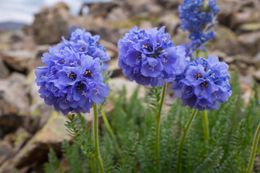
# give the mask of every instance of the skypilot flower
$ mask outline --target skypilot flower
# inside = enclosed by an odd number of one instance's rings
[[[219,11],[219,9],[217,5],[216,0],[183,0],[183,2],[179,7],[179,15],[181,23],[181,28],[186,31],[190,32],[190,36],[189,37],[191,41],[191,43],[190,47],[191,51],[194,51],[208,41],[214,38],[215,36],[214,32],[211,29],[214,24],[216,15]]]
[[[209,56],[208,59],[198,58],[191,62],[187,68],[184,74],[180,76],[178,76],[178,80],[174,81],[173,88],[176,96],[182,100],[183,104],[199,110],[204,110],[217,109],[221,103],[226,102],[231,95],[232,91],[231,92],[231,87],[229,81],[230,77],[228,71],[228,66],[225,62],[220,62],[218,58],[214,56]]]
[[[165,82],[174,80],[176,76],[184,72],[187,64],[186,51],[185,47],[181,46],[175,46],[171,40],[170,35],[165,32],[165,27],[159,28],[161,29],[154,28],[146,30],[135,27],[125,34],[123,38],[119,40],[118,44],[119,50],[119,65],[125,75],[131,80],[133,80],[140,84],[144,85],[157,86],[162,86]]]
[[[89,33],[77,28],[71,35],[69,40],[64,39],[58,44],[50,48],[48,52],[43,54],[42,60],[45,66],[39,67],[35,70],[36,78],[36,82],[39,87],[39,91],[40,95],[44,100],[46,104],[54,106],[55,109],[65,114],[72,112],[78,113],[79,112],[88,112],[94,103],[98,104],[102,103],[109,92],[108,86],[104,83],[102,74],[106,68],[106,63],[110,58],[106,55],[105,48],[98,43],[99,36],[93,36]]]

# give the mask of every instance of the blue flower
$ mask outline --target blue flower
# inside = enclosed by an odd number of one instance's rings
[[[186,70],[182,75],[178,76],[176,81],[173,82],[173,88],[176,96],[182,100],[183,104],[199,110],[212,109],[217,109],[221,103],[226,102],[231,95],[232,91],[229,81],[230,77],[228,71],[228,66],[225,62],[220,62],[218,58],[214,56],[209,56],[208,59],[198,58],[191,62],[188,66]]]
[[[65,114],[72,112],[77,113],[82,112],[84,113],[89,111],[93,104],[101,104],[109,93],[109,88],[103,81],[102,73],[105,72],[106,66],[106,62],[110,59],[106,54],[105,48],[98,43],[99,36],[93,36],[89,33],[77,28],[71,35],[69,40],[64,39],[58,44],[50,48],[48,52],[43,54],[42,60],[45,66],[36,68],[35,72],[36,76],[36,82],[39,87],[39,91],[40,95],[44,100],[46,104],[54,106],[55,109]]]
[[[181,24],[181,28],[186,31],[190,32],[190,36],[189,37],[191,41],[190,49],[193,51],[200,47],[205,43],[210,40],[214,38],[214,33],[211,29],[214,23],[215,17],[219,10],[215,0],[183,0],[183,2],[179,7],[179,13]]]
[[[118,44],[119,50],[119,65],[125,75],[131,80],[135,81],[140,84],[144,85],[157,86],[162,86],[165,82],[174,80],[176,76],[184,72],[187,64],[188,64],[186,56],[186,48],[183,46],[174,46],[171,40],[170,35],[165,32],[165,26],[159,29],[155,28],[146,30],[135,27],[129,31],[123,38],[119,40]]]

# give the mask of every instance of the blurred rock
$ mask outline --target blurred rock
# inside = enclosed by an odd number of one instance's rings
[[[28,115],[29,113],[30,98],[28,96],[29,92],[25,83],[25,78],[23,75],[16,73],[11,73],[13,74],[9,77],[4,79],[0,79],[0,115],[18,114],[19,115]]]
[[[153,27],[151,22],[149,21],[141,21],[140,24],[140,28],[147,29],[149,29]]]
[[[70,17],[69,10],[68,6],[66,4],[62,3],[58,3],[57,5],[52,8],[46,8],[42,9],[39,13],[35,14],[35,19],[32,26],[33,33],[35,41],[39,44],[51,44],[56,43],[60,40],[62,36],[67,36],[68,32],[68,18]]]
[[[248,53],[248,50],[245,50],[239,43],[236,35],[229,29],[225,27],[220,26],[216,28],[216,39],[215,39],[209,43],[209,46],[210,50],[216,50],[216,49],[225,53],[228,55],[234,55],[242,53]]]
[[[0,58],[0,70],[1,68],[0,73],[0,79],[5,78],[10,74],[10,72],[8,68],[6,66]]]
[[[238,4],[240,3],[236,0],[218,0],[218,4],[220,9],[220,12],[218,16],[218,22],[221,24],[226,26],[230,26],[232,24],[230,24],[232,16],[238,9]]]
[[[255,71],[253,75],[256,80],[259,81],[260,81],[260,70],[256,70],[258,71]]]
[[[158,21],[159,25],[163,26],[167,26],[165,27],[167,28],[169,33],[174,33],[174,32],[179,24],[179,18],[175,15],[173,13],[169,13],[165,15],[164,15],[158,19]]]
[[[257,32],[254,32],[243,34],[239,36],[238,37],[238,41],[248,50],[251,50],[247,52],[252,54],[256,54],[260,49],[260,31]]]
[[[121,8],[113,8],[111,12],[109,13],[108,14],[107,20],[112,21],[120,21],[127,20],[128,16],[129,15],[127,11],[125,11]]]
[[[255,56],[254,61],[254,65],[258,68],[260,68],[260,52]]]
[[[161,12],[162,11],[162,7],[160,5],[156,4],[154,0],[140,0],[136,1],[128,0],[128,3],[131,9],[131,16],[145,17],[150,18],[148,17],[154,16],[158,17],[158,16]]]
[[[94,17],[103,17],[103,18],[107,16],[113,9],[119,5],[119,3],[114,1],[109,1],[111,2],[105,2],[89,3],[84,3],[83,6],[87,6],[89,10],[88,11],[88,15],[90,15]],[[103,10],[100,10],[101,9]]]
[[[127,98],[130,98],[135,90],[139,87],[140,90],[139,95],[142,99],[144,97],[145,93],[145,87],[141,86],[134,82],[133,82],[121,77],[122,78],[114,78],[114,79],[109,81],[109,85],[111,89],[111,93],[112,92],[115,94],[120,92],[118,91],[121,91],[125,86],[125,88],[127,92]]]
[[[260,22],[260,13],[259,9],[254,8],[253,3],[253,2],[247,4],[242,8],[241,8],[235,13],[233,13],[231,20],[231,27],[234,28],[235,28],[245,23]],[[250,6],[251,4],[251,8]]]
[[[3,140],[0,144],[0,166],[7,160],[11,158],[12,156],[13,158],[14,152],[12,148],[11,145],[4,141]]]
[[[14,156],[12,160],[9,160],[3,164],[0,168],[0,172],[6,172],[11,171],[15,169],[20,170],[24,169],[33,165],[37,165],[47,161],[47,159],[49,148],[53,148],[60,151],[61,147],[60,149],[61,143],[65,140],[71,140],[71,137],[66,130],[65,126],[64,125],[67,119],[63,116],[52,116],[47,123],[23,148],[19,151],[17,155]]]
[[[260,22],[258,23],[247,23],[240,26],[239,29],[242,31],[249,32],[256,31],[260,30]]]
[[[182,1],[183,0],[156,0],[156,3],[160,5],[165,9],[170,10],[176,10],[176,9],[178,6]]]
[[[22,127],[18,128],[14,133],[9,134],[4,137],[3,141],[7,142],[12,145],[12,149],[16,152],[18,152],[26,143],[31,137],[31,135],[27,130]]]
[[[7,51],[4,51],[0,53],[0,60],[4,61],[9,67],[15,71],[22,72],[28,72],[33,66],[33,62],[34,62],[36,58],[36,54],[34,51],[24,50],[11,50]]]

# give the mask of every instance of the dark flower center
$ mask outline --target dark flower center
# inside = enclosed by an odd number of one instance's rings
[[[145,44],[144,43],[143,48],[150,52],[154,51],[153,50],[152,46],[148,45],[149,44]]]
[[[197,79],[202,78],[202,74],[200,73],[196,73],[194,77]]]
[[[199,85],[203,88],[207,88],[208,86],[208,82],[206,81],[203,82]]]
[[[79,51],[82,52],[83,52],[87,49],[83,46],[81,47],[80,47]]]
[[[63,59],[59,60],[60,65],[61,64],[64,64],[66,62],[64,61],[66,60]]]
[[[92,77],[91,71],[90,70],[86,70],[84,74],[84,76],[89,78]]]
[[[73,80],[74,80],[78,77],[77,76],[74,72],[70,72],[72,73],[69,73],[68,77]]]
[[[79,82],[76,87],[77,89],[77,91],[81,92],[82,91],[87,87],[81,82]]]

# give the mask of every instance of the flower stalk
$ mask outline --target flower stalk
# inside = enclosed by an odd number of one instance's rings
[[[155,119],[156,117],[156,144],[155,148],[156,152],[156,157],[157,169],[159,173],[160,171],[160,126],[161,114],[162,108],[164,101],[164,99],[167,87],[167,83],[165,83],[162,90],[160,99],[159,104],[159,109],[157,113]]]
[[[93,123],[93,127],[94,143],[96,155],[96,158],[98,162],[99,171],[100,173],[104,173],[103,163],[100,152],[99,143],[98,127],[98,113],[97,106],[95,103],[93,106],[94,116]]]
[[[181,141],[179,147],[178,153],[177,164],[177,172],[180,173],[182,172],[182,164],[181,162],[182,158],[182,154],[184,145],[189,128],[190,129],[192,122],[196,116],[196,115],[198,111],[194,109],[191,116],[184,129],[183,133],[181,137]]]
[[[204,138],[206,145],[208,145],[209,139],[209,126],[208,117],[208,113],[205,109],[205,111],[203,111],[203,126],[204,134]]]
[[[260,124],[258,124],[254,137],[252,146],[251,150],[250,157],[247,168],[246,173],[252,173],[253,168],[254,164],[255,156],[256,156],[257,148],[259,142],[260,132]]]
[[[120,154],[121,153],[119,147],[118,143],[116,139],[116,137],[112,128],[107,118],[107,116],[104,110],[101,108],[101,113],[103,120],[105,126],[107,130],[115,145],[115,147],[117,154]]]

